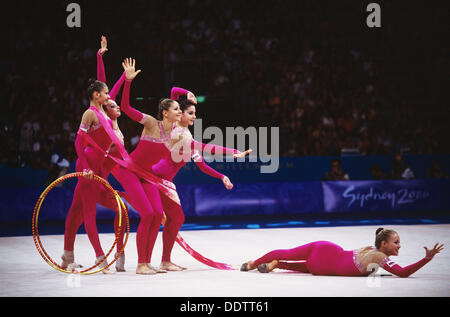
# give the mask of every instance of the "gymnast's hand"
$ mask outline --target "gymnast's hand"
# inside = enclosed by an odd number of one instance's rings
[[[122,64],[122,65],[126,74],[126,79],[128,80],[132,80],[142,71],[140,70],[136,71],[135,68],[135,59],[129,58],[127,60],[126,58]]]
[[[195,105],[197,105],[197,99],[195,95],[191,92],[190,91],[187,95],[187,100],[191,103]]]
[[[88,169],[84,169],[83,172],[83,177],[85,177],[87,179],[92,180],[94,177],[94,172],[92,170]]]
[[[225,175],[222,179],[223,183],[228,190],[232,189],[234,185],[231,183],[230,179],[226,176]]]
[[[436,243],[433,248],[433,249],[430,250],[426,247],[424,247],[424,248],[426,252],[426,257],[432,259],[437,253],[441,253],[439,252],[444,249],[444,247],[443,249],[444,244],[438,245],[440,243]]]
[[[241,158],[246,156],[252,152],[252,149],[250,149],[244,152],[240,152],[236,154],[233,155],[234,158]]]
[[[100,54],[102,55],[106,52],[108,51],[107,44],[107,40],[105,36],[102,36],[101,39],[101,43]]]

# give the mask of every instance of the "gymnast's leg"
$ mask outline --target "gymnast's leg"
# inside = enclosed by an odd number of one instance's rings
[[[101,205],[116,212],[114,223],[114,228],[116,236],[118,235],[117,242],[117,251],[114,257],[117,257],[118,253],[123,249],[124,243],[124,237],[126,230],[126,222],[124,214],[122,209],[122,222],[120,228],[119,225],[120,216],[118,210],[117,201],[112,193],[104,188],[102,188],[100,193],[99,202]],[[125,253],[123,252],[119,257],[116,262],[115,268],[117,272],[125,272]]]
[[[148,250],[147,249],[149,244],[148,241],[150,237],[150,228],[151,228],[154,216],[154,212],[151,204],[147,197],[140,180],[134,173],[124,168],[119,167],[114,175],[121,184],[125,191],[129,199],[128,201],[138,212],[140,216],[140,220],[136,234],[136,241],[138,257],[138,265],[136,271],[137,274],[155,274],[156,272],[148,266],[147,261]]]
[[[71,206],[67,215],[65,223],[64,244],[64,252],[61,257],[62,261],[61,266],[63,269],[67,269],[70,264],[70,268],[81,267],[80,265],[75,264],[74,255],[74,245],[77,232],[83,221],[82,209],[83,207],[81,196],[80,188],[77,183],[77,185],[75,189]]]
[[[171,253],[177,236],[179,231],[185,220],[184,213],[180,205],[162,193],[160,194],[164,212],[166,216],[166,221],[164,225],[162,236],[163,244],[163,249],[161,262],[160,267],[161,269],[169,271],[180,271],[186,269],[182,267],[171,262]]]
[[[277,267],[280,260],[289,261],[306,261],[310,255],[316,242],[312,242],[295,248],[289,249],[282,249],[274,250],[255,260],[244,263],[241,267],[241,271],[246,271],[254,269],[261,265],[269,263],[271,265],[267,268],[270,271]]]
[[[310,273],[305,261],[295,262],[290,262],[278,261],[276,268],[277,268],[285,270],[295,271],[303,273]],[[273,265],[270,265],[273,261],[269,264],[269,270],[273,270],[275,267],[272,268]]]
[[[81,178],[79,180],[80,189],[82,193],[81,197],[83,204],[82,210],[84,223],[86,232],[91,243],[93,247],[97,258],[104,256],[104,253],[101,246],[98,234],[98,231],[96,223],[96,202],[98,201],[99,193],[98,187],[95,181]]]
[[[161,200],[159,190],[156,186],[147,182],[143,182],[142,186],[151,205],[153,209],[153,217],[151,223],[149,227],[148,237],[146,251],[146,262],[150,267],[152,269],[158,273],[165,273],[166,271],[151,266],[151,260],[152,254],[154,247],[164,214]]]

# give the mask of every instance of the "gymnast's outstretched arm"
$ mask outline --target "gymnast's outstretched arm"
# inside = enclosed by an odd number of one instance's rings
[[[218,172],[206,164],[206,163],[201,155],[196,150],[195,152],[192,156],[192,159],[202,172],[210,176],[221,179],[227,189],[231,189],[233,188],[233,184],[231,182],[228,177]]]
[[[220,153],[224,155],[233,155],[234,158],[237,158],[244,157],[252,152],[252,149],[247,150],[243,152],[240,152],[240,151],[236,149],[232,149],[214,144],[205,144],[192,139],[191,144],[191,150],[203,151],[204,152],[212,154]]]
[[[385,258],[381,261],[380,266],[387,271],[398,276],[403,278],[408,277],[417,271],[433,259],[434,255],[440,252],[443,248],[444,244],[438,245],[437,242],[433,249],[429,250],[425,247],[426,252],[426,256],[417,262],[412,264],[405,267],[402,267],[394,262],[389,257]]]

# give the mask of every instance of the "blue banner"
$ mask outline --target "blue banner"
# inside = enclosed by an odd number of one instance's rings
[[[214,184],[180,184],[176,186],[180,197],[183,210],[186,217],[234,216],[245,215],[285,215],[342,212],[354,213],[365,212],[391,212],[394,216],[396,211],[429,211],[450,211],[450,180],[446,179],[435,180],[373,181],[333,181],[246,183],[235,183],[233,190],[226,190],[223,184],[219,181]],[[34,206],[43,189],[29,188],[8,188],[0,191],[0,222],[10,222],[31,221]],[[73,193],[73,188],[63,186],[52,189],[43,202],[39,217],[43,221],[64,221],[72,203]],[[97,219],[111,219],[115,216],[114,212],[98,205],[97,214]],[[131,219],[139,219],[139,214],[131,207],[129,213]]]
[[[431,210],[438,211],[450,209],[450,182],[446,180],[401,180],[399,181],[336,181],[322,182],[324,209],[325,212],[350,212],[373,211],[424,211]]]
[[[284,182],[282,183],[267,183],[235,184],[233,189],[229,191],[224,188],[223,184],[203,184],[195,186],[195,216],[261,215],[278,215],[323,212],[323,208],[321,190],[321,182]]]

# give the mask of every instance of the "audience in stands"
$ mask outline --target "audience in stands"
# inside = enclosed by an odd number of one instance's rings
[[[136,57],[146,71],[151,72],[152,88],[165,78],[170,82],[176,68],[179,73],[188,66],[186,77],[212,96],[242,98],[235,95],[237,76],[250,84],[247,98],[257,100],[259,114],[271,119],[270,126],[280,126],[280,156],[339,156],[343,149],[352,149],[360,155],[391,155],[397,152],[416,154],[447,153],[448,113],[440,113],[432,119],[424,115],[433,109],[427,105],[410,103],[396,89],[404,79],[387,73],[392,50],[380,51],[376,57],[365,44],[358,28],[347,27],[343,22],[347,10],[336,11],[339,6],[326,11],[319,3],[291,1],[276,2],[191,0],[183,2],[171,0],[151,2],[137,1],[135,11],[139,13],[126,29],[118,25],[110,32],[112,56],[124,43],[114,43],[114,38],[119,38],[131,30],[133,34],[126,45],[130,52],[154,60],[155,64],[143,58]],[[54,26],[60,20],[18,15],[19,20],[8,42],[13,48],[0,54],[0,95],[4,112],[0,119],[0,138],[4,149],[0,154],[0,163],[10,166],[29,166],[51,170],[64,168],[76,159],[73,144],[81,115],[88,104],[85,94],[87,78],[95,76],[95,55],[97,47],[91,47],[87,34],[66,36],[67,29]],[[131,120],[121,118],[121,127],[126,137],[126,148],[132,151],[138,132],[136,126]],[[389,172],[389,178],[414,178],[414,172],[405,168],[404,161],[395,159]],[[106,55],[107,79],[112,82],[120,72],[120,66],[111,65],[112,57]],[[116,9],[105,12],[105,20],[119,20],[122,12],[118,3]],[[344,173],[332,166],[327,179],[345,178]],[[437,177],[444,175],[436,162],[427,175]],[[166,86],[157,91],[161,98],[168,93]],[[374,178],[385,178],[375,167]],[[85,24],[98,23],[86,16]],[[205,73],[214,74],[214,78],[204,77]],[[163,65],[159,70],[148,65]],[[89,34],[96,39],[102,34]],[[191,64],[199,72],[191,73],[192,68]],[[338,159],[331,164],[340,164]]]

